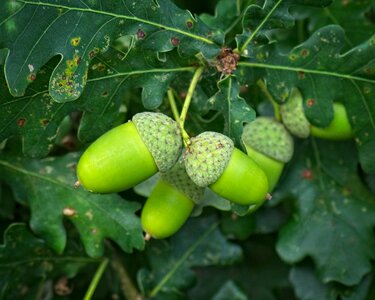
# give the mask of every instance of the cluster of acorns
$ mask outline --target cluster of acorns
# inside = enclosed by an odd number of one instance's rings
[[[77,167],[78,181],[89,191],[99,193],[109,193],[123,191],[140,183],[160,171],[160,178],[146,202],[141,213],[141,222],[146,235],[159,239],[171,236],[183,225],[190,215],[195,205],[201,201],[205,188],[209,188],[222,197],[240,205],[259,206],[266,200],[278,181],[284,166],[293,156],[293,139],[283,124],[269,117],[259,117],[244,127],[242,139],[248,155],[235,147],[231,139],[222,134],[214,132],[204,132],[190,139],[188,146],[184,149],[178,123],[162,113],[144,112],[135,115],[132,120],[110,130],[89,146],[80,159]],[[307,137],[310,133],[325,137],[337,139],[341,136],[345,138],[351,137],[351,127],[347,120],[345,109],[341,104],[335,104],[335,116],[330,126],[325,129],[312,127],[303,115],[302,98],[295,94],[281,109],[283,121],[289,131],[300,137]]]

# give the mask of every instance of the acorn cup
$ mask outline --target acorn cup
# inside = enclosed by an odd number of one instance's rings
[[[205,132],[195,137],[190,139],[190,144],[185,151],[184,156],[184,160],[187,174],[195,184],[201,187],[208,187],[221,196],[235,203],[243,205],[250,205],[262,203],[266,199],[268,190],[268,183],[266,174],[263,171],[252,159],[238,149],[234,147],[233,141],[228,137],[222,134],[214,132]]]
[[[294,146],[293,139],[283,125],[272,118],[266,117],[258,117],[252,122],[245,125],[241,138],[248,154],[263,170],[267,176],[269,185],[269,193],[273,190],[279,179],[283,170],[285,163],[289,162],[293,155]]]
[[[116,127],[104,134],[88,147],[79,160],[77,167],[77,174],[79,182],[82,185],[89,191],[99,193],[110,193],[125,190],[141,182],[155,174],[157,171],[165,172],[173,167],[181,153],[182,145],[182,141],[179,128],[177,123],[166,115],[160,113],[146,112],[135,114],[131,121]]]
[[[141,217],[141,221],[143,229],[146,233],[146,240],[150,237],[161,239],[169,237],[178,231],[183,225],[189,217],[195,205],[199,203],[203,197],[204,192],[204,188],[199,187],[193,183],[186,173],[182,159],[176,163],[172,169],[165,173],[160,173],[161,177],[153,189],[142,210]]]
[[[280,106],[280,112],[282,119],[282,121],[286,128],[295,136],[301,138],[307,138],[310,134],[310,124],[306,117],[304,113],[303,103],[303,99],[301,94],[297,88],[293,88],[291,92],[290,96],[286,102]]]
[[[282,121],[287,129],[294,135],[301,138],[306,138],[310,135],[320,138],[334,140],[345,140],[353,138],[353,131],[348,118],[344,105],[335,101],[333,104],[333,118],[330,124],[326,127],[318,127],[310,124],[304,113],[303,102],[303,97],[297,88],[293,88],[290,96],[287,102],[280,106],[280,112],[282,119]]]

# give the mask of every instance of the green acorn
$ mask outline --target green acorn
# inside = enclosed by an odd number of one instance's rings
[[[271,118],[267,117],[258,117],[253,122],[246,124],[243,130],[242,139],[244,145],[249,156],[263,169],[267,176],[269,185],[269,191],[271,192],[274,188],[280,177],[285,164],[292,158],[293,154],[294,145],[292,137],[282,124]]]
[[[342,103],[334,102],[333,107],[334,116],[331,122],[328,126],[323,128],[315,126],[311,126],[311,135],[324,139],[335,140],[347,140],[353,138],[353,131],[348,118],[345,107]]]
[[[293,88],[291,94],[291,95],[286,103],[280,106],[280,112],[282,119],[282,121],[288,130],[294,135],[301,138],[306,138],[310,135],[325,139],[336,140],[346,140],[353,137],[353,131],[348,118],[344,105],[335,101],[333,104],[333,118],[330,124],[326,127],[318,127],[310,124],[304,113],[303,102],[303,97],[297,88]]]
[[[250,158],[238,149],[234,147],[232,140],[228,137],[219,133],[213,132],[205,132],[191,139],[190,144],[184,154],[185,167],[188,175],[196,185],[203,187],[209,187],[215,192],[221,196],[233,202],[244,205],[258,204],[264,201],[266,198],[268,187],[267,177],[260,167]]]
[[[109,193],[125,190],[147,179],[158,171],[165,172],[170,169],[174,165],[181,153],[182,145],[182,141],[179,128],[176,122],[164,114],[149,112],[143,112],[135,115],[131,121],[116,127],[104,134],[88,147],[79,160],[77,167],[77,174],[79,182],[88,190],[92,192],[103,193]]]
[[[199,187],[193,183],[186,173],[183,161],[179,160],[172,169],[165,173],[161,173],[161,177],[148,198],[142,210],[141,219],[142,226],[147,236],[159,239],[165,238],[170,236],[177,232],[183,225],[189,217],[195,205],[201,201],[204,193],[204,188]]]
[[[293,88],[287,102],[280,106],[280,112],[282,119],[282,121],[286,128],[295,136],[301,138],[307,138],[310,134],[310,124],[306,117],[304,113],[303,103],[303,99],[301,94],[297,88]]]

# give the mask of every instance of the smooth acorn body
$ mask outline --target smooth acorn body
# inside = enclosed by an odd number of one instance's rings
[[[353,131],[348,118],[346,110],[344,105],[338,102],[333,102],[333,118],[330,124],[326,127],[318,127],[310,124],[310,123],[305,116],[304,112],[302,95],[297,88],[293,88],[290,96],[287,102],[279,107],[282,118],[282,120],[287,129],[294,135],[301,138],[306,138],[310,135],[320,138],[334,140],[345,140],[353,138]]]
[[[336,140],[345,140],[353,138],[353,131],[351,126],[347,115],[346,110],[343,104],[335,102],[333,105],[334,115],[333,119],[328,127],[322,128],[314,126],[311,126],[311,135],[321,138],[325,139]]]
[[[186,173],[185,166],[182,158],[168,171],[160,174],[160,179],[152,191],[143,208],[141,216],[141,220],[143,228],[147,235],[159,239],[169,237],[179,230],[189,217],[196,203],[199,203],[203,197],[204,189],[195,185]]]
[[[102,136],[92,144],[84,153],[80,159],[77,168],[78,180],[87,190],[99,193],[110,193],[125,190],[146,179],[156,173],[158,169],[152,155],[140,137],[136,128],[133,122],[128,122],[109,131]]]
[[[269,192],[273,191],[273,190],[278,182],[284,168],[284,163],[276,160],[257,151],[250,147],[245,145],[247,153],[261,168],[265,173],[268,179]]]
[[[179,230],[190,216],[195,204],[187,195],[169,183],[161,179],[157,183],[146,202],[142,210],[141,219],[143,230],[154,238],[161,239],[171,236]]]
[[[202,187],[209,187],[215,192],[221,196],[235,203],[246,205],[261,203],[266,199],[268,188],[268,183],[266,175],[263,171],[253,160],[238,149],[234,147],[232,140],[224,135],[214,132],[205,132],[191,139],[191,143],[185,153],[185,164],[187,173],[194,183]]]
[[[267,177],[263,170],[251,159],[238,149],[234,148],[229,162],[223,173],[218,179],[218,180],[209,186],[211,189],[219,195],[233,202],[244,205],[248,205],[260,203],[266,199],[266,195],[268,191],[268,182]]]
[[[88,147],[79,160],[77,167],[77,174],[79,182],[89,191],[99,193],[110,193],[125,190],[143,181],[153,175],[159,170],[167,170],[173,166],[180,154],[182,144],[178,126],[173,120],[166,116],[158,113],[147,113],[136,114],[131,121],[116,127],[104,134]]]

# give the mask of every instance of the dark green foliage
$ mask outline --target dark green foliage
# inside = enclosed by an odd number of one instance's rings
[[[97,0],[2,0],[0,4],[0,233],[4,236],[0,243],[0,299],[82,299],[88,290],[96,293],[85,299],[150,299],[373,300],[375,293],[374,265],[375,252],[375,6],[372,0],[212,0],[208,1],[166,0],[103,1]],[[165,240],[145,241],[139,217],[142,207],[158,178],[158,174],[134,188],[117,194],[93,194],[75,185],[77,160],[88,145],[106,131],[125,122],[138,112],[155,111],[174,117],[186,104],[190,82],[198,68],[203,70],[192,93],[192,101],[184,125],[190,137],[206,131],[216,131],[229,136],[240,150],[243,126],[261,115],[278,117],[277,107],[286,101],[294,87],[301,91],[306,118],[316,126],[326,127],[333,118],[332,102],[344,103],[355,138],[345,142],[322,141],[316,138],[296,139],[294,152],[269,200],[251,215],[248,207],[233,204],[206,188],[203,201],[196,206],[191,218],[177,234]]]

